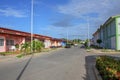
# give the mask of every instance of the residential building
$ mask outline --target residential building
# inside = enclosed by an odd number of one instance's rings
[[[15,50],[15,46],[16,44],[20,45],[26,42],[30,42],[31,40],[31,34],[30,33],[21,31],[9,29],[0,27],[0,52],[4,52],[13,50],[14,48]],[[41,35],[37,34],[33,34],[33,39],[36,40],[36,39],[42,41],[44,43],[45,47],[45,48],[49,48],[53,45],[50,45],[53,43],[51,43],[53,39],[52,37]],[[61,42],[60,41],[56,39],[57,42]],[[58,46],[57,44],[56,46]]]
[[[99,40],[100,38],[100,29],[96,29],[98,30],[93,34],[93,44],[96,46],[100,45],[97,43],[98,38]]]
[[[62,46],[62,44],[63,40],[61,39],[53,38],[51,41],[52,48],[53,47],[58,47]]]
[[[36,39],[43,42],[45,46],[45,48],[50,48],[51,44],[52,37],[45,36],[37,34],[34,34],[33,38],[34,36],[34,39]]]
[[[102,41],[101,47],[112,49],[120,50],[120,15],[116,15],[118,16],[113,16],[108,19],[104,24],[100,26],[100,29],[98,33],[99,33],[99,39],[103,40]],[[96,38],[96,36],[94,36],[95,32],[94,35],[93,33],[94,38]]]

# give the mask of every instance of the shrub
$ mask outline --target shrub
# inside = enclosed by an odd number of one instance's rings
[[[96,67],[98,70],[103,79],[104,80],[119,80],[120,78],[120,74],[119,76],[120,70],[120,60],[117,60],[111,57],[105,56],[99,56],[101,57],[97,57],[96,62]]]
[[[32,53],[31,52],[31,48],[33,51],[34,52],[41,52],[41,49],[45,48],[44,47],[44,46],[43,42],[36,40],[31,41],[33,42],[27,42],[23,44],[22,43],[21,51],[25,53],[26,54]],[[31,45],[32,45],[32,46],[31,47]]]
[[[0,55],[6,56],[7,55],[15,54],[15,52],[0,52]]]
[[[33,52],[41,52],[41,51],[44,47],[44,43],[40,41],[36,40],[33,40],[32,43],[32,48]]]

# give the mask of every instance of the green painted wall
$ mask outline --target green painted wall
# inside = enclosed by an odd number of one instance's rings
[[[116,50],[120,50],[120,35],[119,37],[120,33],[120,18],[118,16],[116,19]]]
[[[100,39],[101,37],[103,41],[102,42],[106,49],[107,48],[112,48],[118,50],[120,50],[120,16],[116,17],[117,16],[113,17],[107,22],[105,23],[107,24],[102,25],[101,30],[102,28],[102,34],[100,33]],[[102,38],[101,36],[102,35]]]

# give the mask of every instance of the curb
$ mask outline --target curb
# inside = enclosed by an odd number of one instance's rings
[[[0,56],[0,62],[4,61],[8,61],[16,57],[14,56]]]
[[[94,64],[93,66],[93,70],[96,80],[102,80],[102,78],[99,73]]]

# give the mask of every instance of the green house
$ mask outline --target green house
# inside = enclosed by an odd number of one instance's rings
[[[99,46],[110,49],[120,50],[120,15],[116,15],[118,16],[113,16],[108,19],[102,26],[101,24],[99,31],[98,30],[99,35],[99,39],[103,40],[102,41],[101,45]],[[95,35],[94,38],[96,37]]]

